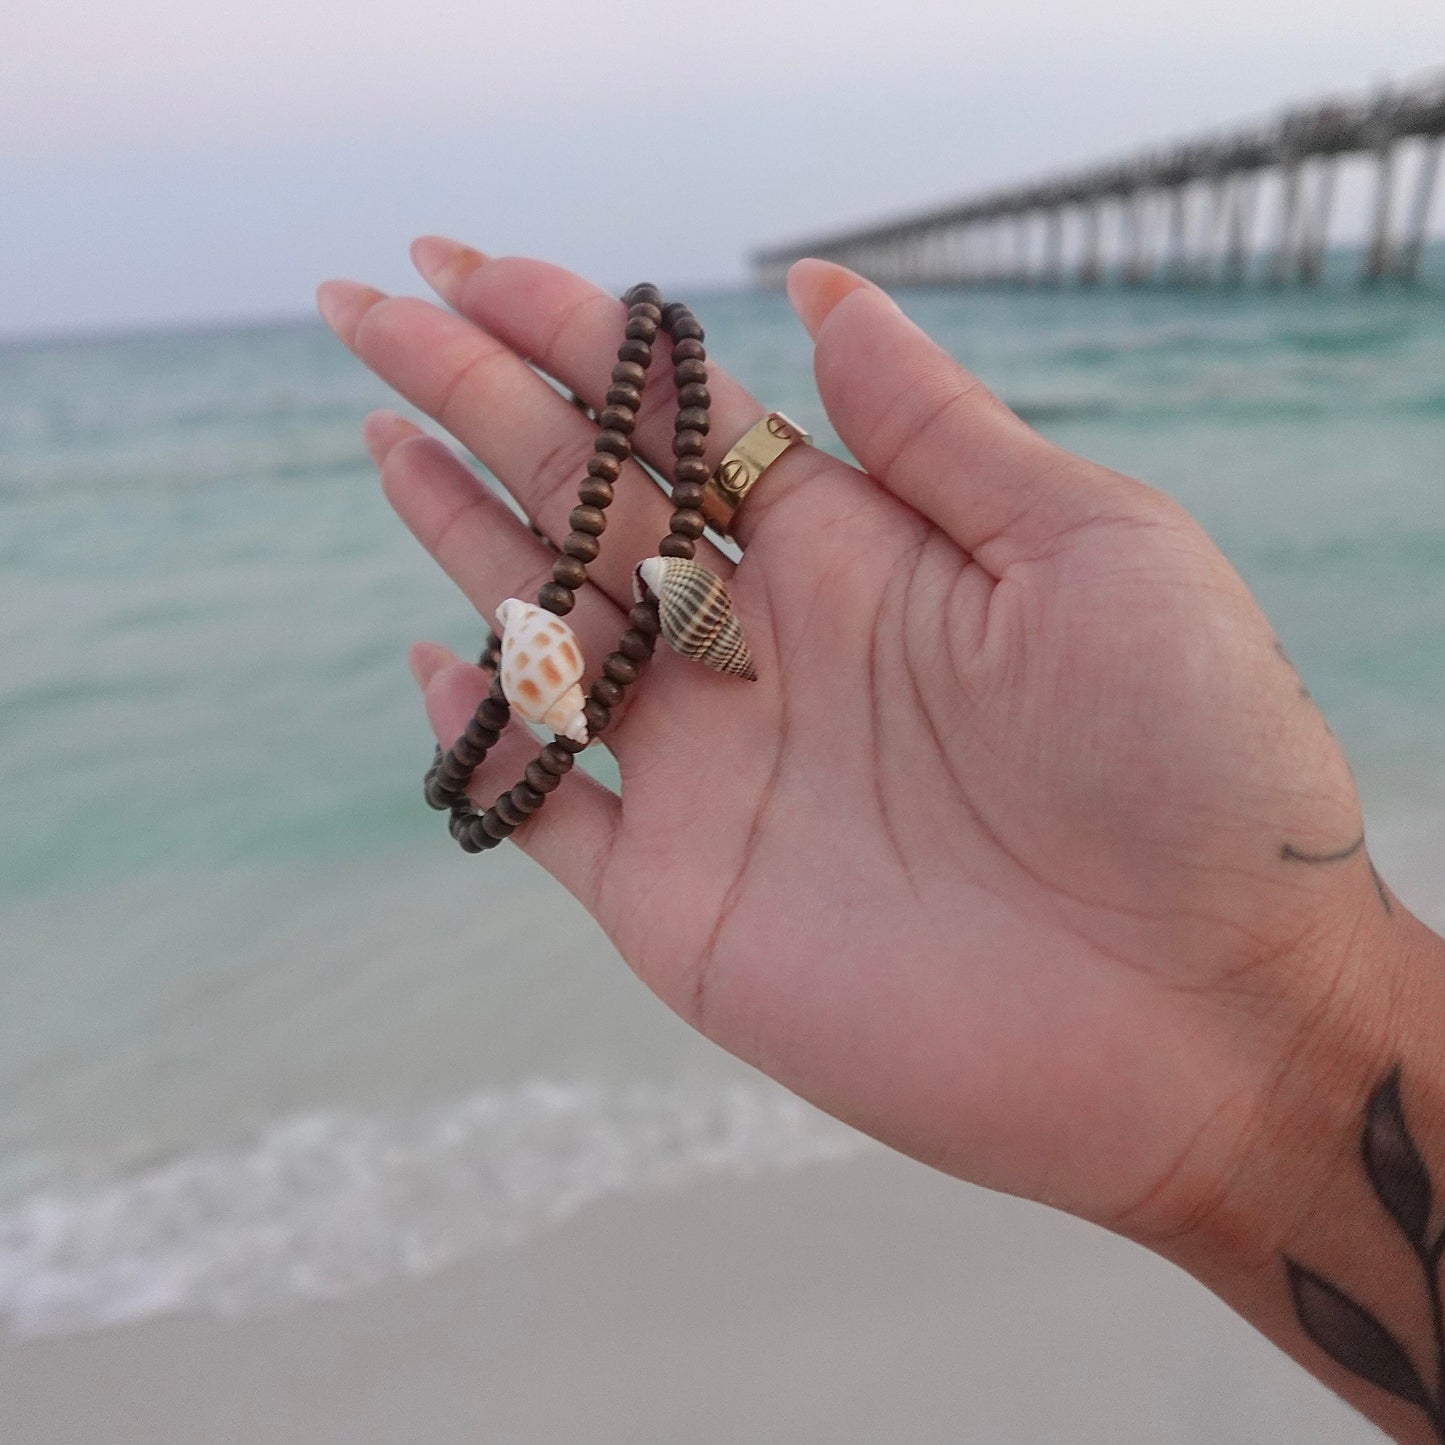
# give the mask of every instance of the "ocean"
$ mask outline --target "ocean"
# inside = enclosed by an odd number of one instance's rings
[[[640,988],[586,916],[513,848],[465,858],[419,796],[431,745],[403,654],[416,637],[475,653],[484,626],[388,512],[358,436],[363,414],[393,399],[319,324],[310,320],[245,328],[13,343],[0,348],[0,800],[0,1323],[16,1337],[94,1330],[177,1312],[241,1316],[427,1274],[479,1251],[502,1250],[604,1197],[631,1197],[707,1176],[743,1178],[850,1158],[867,1145],[695,1037]],[[1407,904],[1439,928],[1445,913],[1445,289],[1432,286],[1365,290],[1339,281],[1313,291],[902,291],[903,306],[1032,423],[1061,444],[1162,487],[1193,510],[1256,593],[1355,766],[1377,863]],[[838,450],[811,382],[808,341],[780,295],[693,296],[716,360]]]

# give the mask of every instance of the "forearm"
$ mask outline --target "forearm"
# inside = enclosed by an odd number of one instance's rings
[[[1291,1043],[1237,1141],[1222,1157],[1217,1189],[1203,1195],[1195,1217],[1174,1237],[1148,1243],[1187,1269],[1294,1357],[1398,1440],[1445,1441],[1445,1323],[1442,1319],[1442,1253],[1445,1248],[1445,942],[1381,891],[1381,907],[1367,912],[1318,956],[1332,980],[1315,1017],[1299,1017],[1287,1031]]]

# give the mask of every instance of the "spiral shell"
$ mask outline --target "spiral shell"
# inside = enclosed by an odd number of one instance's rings
[[[552,613],[513,597],[500,603],[495,614],[501,629],[500,677],[507,702],[522,717],[582,744],[589,740],[580,682],[584,665],[581,649],[571,628]]]
[[[693,561],[656,555],[641,562],[634,571],[634,595],[641,602],[649,592],[658,599],[661,634],[674,650],[721,672],[750,680],[758,679],[726,586],[714,573]]]

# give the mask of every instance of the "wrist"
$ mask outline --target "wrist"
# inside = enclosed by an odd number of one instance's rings
[[[1402,1440],[1445,1439],[1445,1327],[1441,1320],[1440,1250],[1445,1228],[1445,1069],[1445,942],[1383,894],[1353,918],[1319,934],[1307,951],[1289,959],[1271,1025],[1280,1046],[1229,1130],[1222,1127],[1204,1181],[1196,1181],[1193,1212],[1176,1215],[1176,1227],[1141,1241],[1191,1272],[1313,1372]]]

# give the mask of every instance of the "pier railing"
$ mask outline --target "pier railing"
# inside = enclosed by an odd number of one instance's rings
[[[1126,283],[1289,282],[1315,283],[1322,275],[1341,159],[1363,153],[1374,165],[1373,201],[1361,272],[1366,280],[1417,279],[1445,143],[1445,70],[1367,97],[1325,100],[1292,108],[1270,119],[1029,184],[999,190],[918,214],[761,250],[752,259],[758,283],[776,287],[792,261],[806,254],[836,260],[884,284],[1007,282],[1026,284],[1096,283],[1110,276]],[[1268,177],[1272,212],[1260,226],[1261,196]]]

